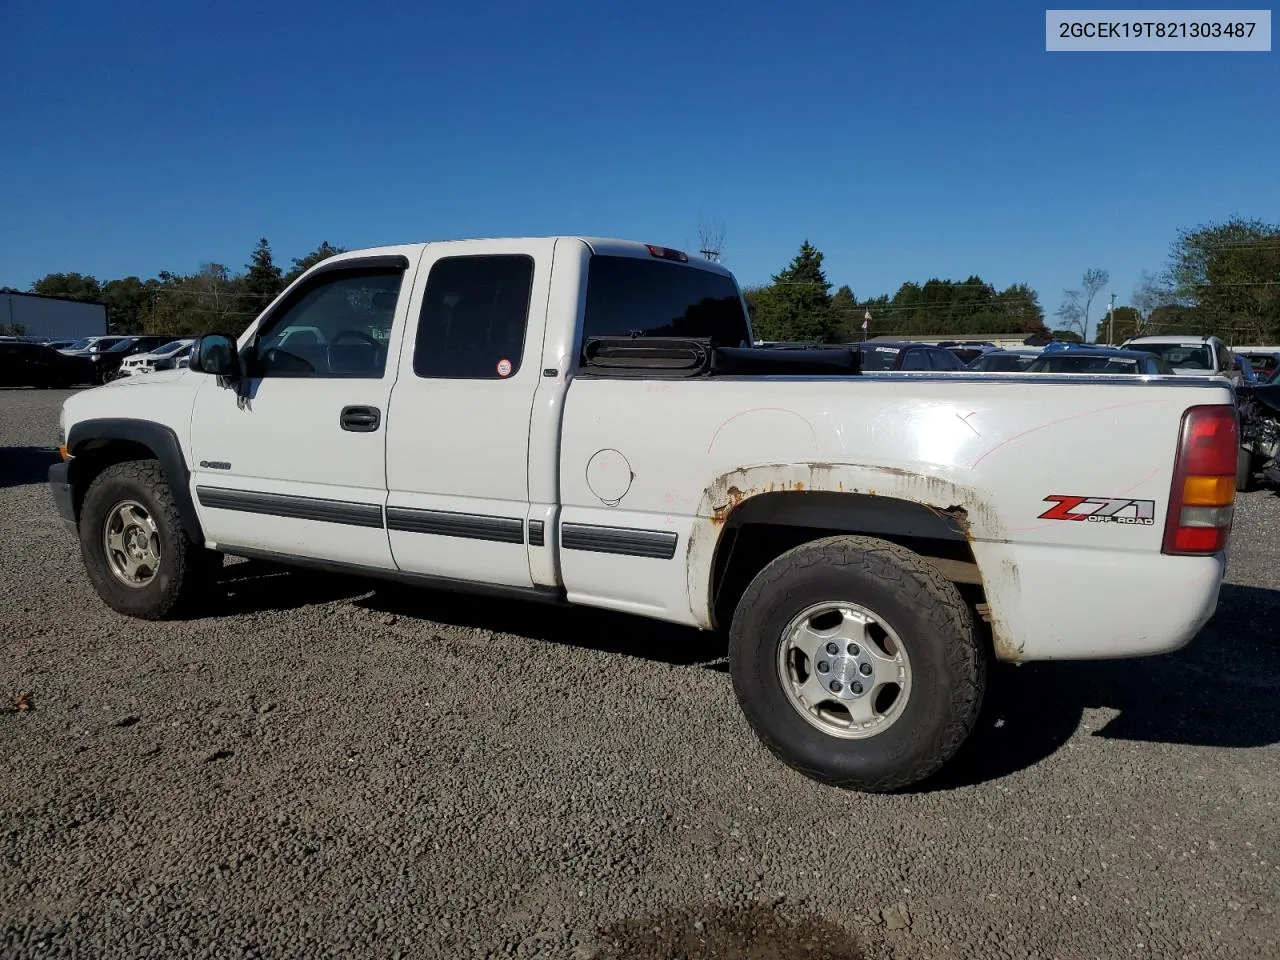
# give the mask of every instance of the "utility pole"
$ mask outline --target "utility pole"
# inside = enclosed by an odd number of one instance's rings
[[[1114,308],[1115,294],[1110,294],[1110,302],[1108,306],[1108,345],[1114,346],[1115,342],[1114,337]]]

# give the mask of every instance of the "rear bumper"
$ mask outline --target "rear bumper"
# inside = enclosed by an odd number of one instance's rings
[[[56,511],[61,520],[74,532],[77,526],[71,485],[68,481],[69,467],[68,462],[59,462],[50,466],[48,473],[49,484]]]
[[[1226,566],[1226,553],[1210,557],[1179,557],[1041,545],[973,544],[981,569],[1003,575],[984,577],[998,659],[1010,662],[1128,658],[1170,653],[1188,644],[1215,613]]]

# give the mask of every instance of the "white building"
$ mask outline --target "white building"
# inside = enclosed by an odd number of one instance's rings
[[[108,309],[105,303],[87,302],[27,293],[0,292],[0,333],[44,338],[73,339],[109,333]]]

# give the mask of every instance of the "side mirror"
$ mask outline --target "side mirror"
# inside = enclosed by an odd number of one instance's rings
[[[228,379],[235,379],[242,375],[241,367],[235,341],[225,335],[210,334],[199,337],[191,350],[188,366],[191,371],[205,373]]]

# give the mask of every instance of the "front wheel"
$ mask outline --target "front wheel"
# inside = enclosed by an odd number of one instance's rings
[[[188,537],[180,519],[174,495],[157,460],[143,460],[115,464],[94,478],[84,498],[79,524],[81,552],[89,577],[101,599],[117,612],[142,619],[159,620],[182,613],[201,595],[209,579],[208,551]]]
[[[839,536],[804,544],[778,557],[755,577],[737,607],[730,632],[730,670],[737,698],[756,735],[780,760],[821,783],[870,792],[897,790],[928,778],[955,754],[976,723],[985,687],[987,660],[969,609],[957,590],[926,559],[894,543],[866,537]]]

